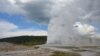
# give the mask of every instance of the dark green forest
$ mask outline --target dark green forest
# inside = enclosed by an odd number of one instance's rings
[[[28,45],[38,45],[45,44],[47,40],[47,36],[17,36],[15,37],[11,37],[0,39],[0,42],[7,42],[15,44]]]

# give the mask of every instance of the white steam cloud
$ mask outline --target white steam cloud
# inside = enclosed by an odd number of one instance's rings
[[[80,34],[84,35],[96,33],[95,32],[96,29],[92,26],[87,24],[83,24],[79,22],[76,22],[74,26],[75,30]]]
[[[64,43],[68,44],[71,44],[76,43],[76,42],[78,43],[82,42],[81,41],[81,39],[79,38],[75,38],[78,37],[82,36],[85,35],[83,36],[90,35],[94,35],[96,32],[97,27],[95,27],[96,20],[98,20],[98,24],[100,20],[99,21],[100,15],[99,17],[100,13],[99,14],[100,8],[99,9],[100,4],[100,0],[57,0],[54,5],[54,7],[52,11],[54,12],[52,13],[53,15],[52,19],[49,25],[49,29],[48,42],[46,43],[57,43],[61,44],[59,43],[64,44]],[[86,41],[84,40],[86,39],[82,40],[83,41]],[[74,24],[74,28],[73,26]],[[80,41],[79,42],[76,41]]]

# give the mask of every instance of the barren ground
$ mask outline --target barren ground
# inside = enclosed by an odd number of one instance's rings
[[[51,54],[55,51],[68,52],[74,52],[80,54],[82,56],[100,56],[100,47],[92,47],[94,46],[90,47],[88,46],[86,47],[59,47],[61,48],[57,47],[53,47],[43,46],[44,45],[40,46],[42,45],[35,46],[31,46],[17,45],[13,44],[4,42],[1,42],[0,45],[0,56],[51,56]]]

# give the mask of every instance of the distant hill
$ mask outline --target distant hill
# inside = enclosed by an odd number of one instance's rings
[[[7,42],[11,43],[16,44],[29,45],[38,45],[45,44],[47,40],[47,36],[17,36],[15,37],[11,37],[0,39],[0,42]]]

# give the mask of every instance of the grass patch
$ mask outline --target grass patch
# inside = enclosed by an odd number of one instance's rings
[[[88,51],[90,50],[82,49],[72,49],[72,51],[77,52],[83,52]]]
[[[57,47],[60,48],[71,49],[79,49],[79,47],[69,46],[65,46],[63,47]]]
[[[82,56],[80,54],[72,52],[66,52],[57,51],[53,52],[54,53],[50,56]]]
[[[41,48],[38,46],[34,46],[35,49]]]
[[[81,48],[99,48],[100,46],[81,46]]]

